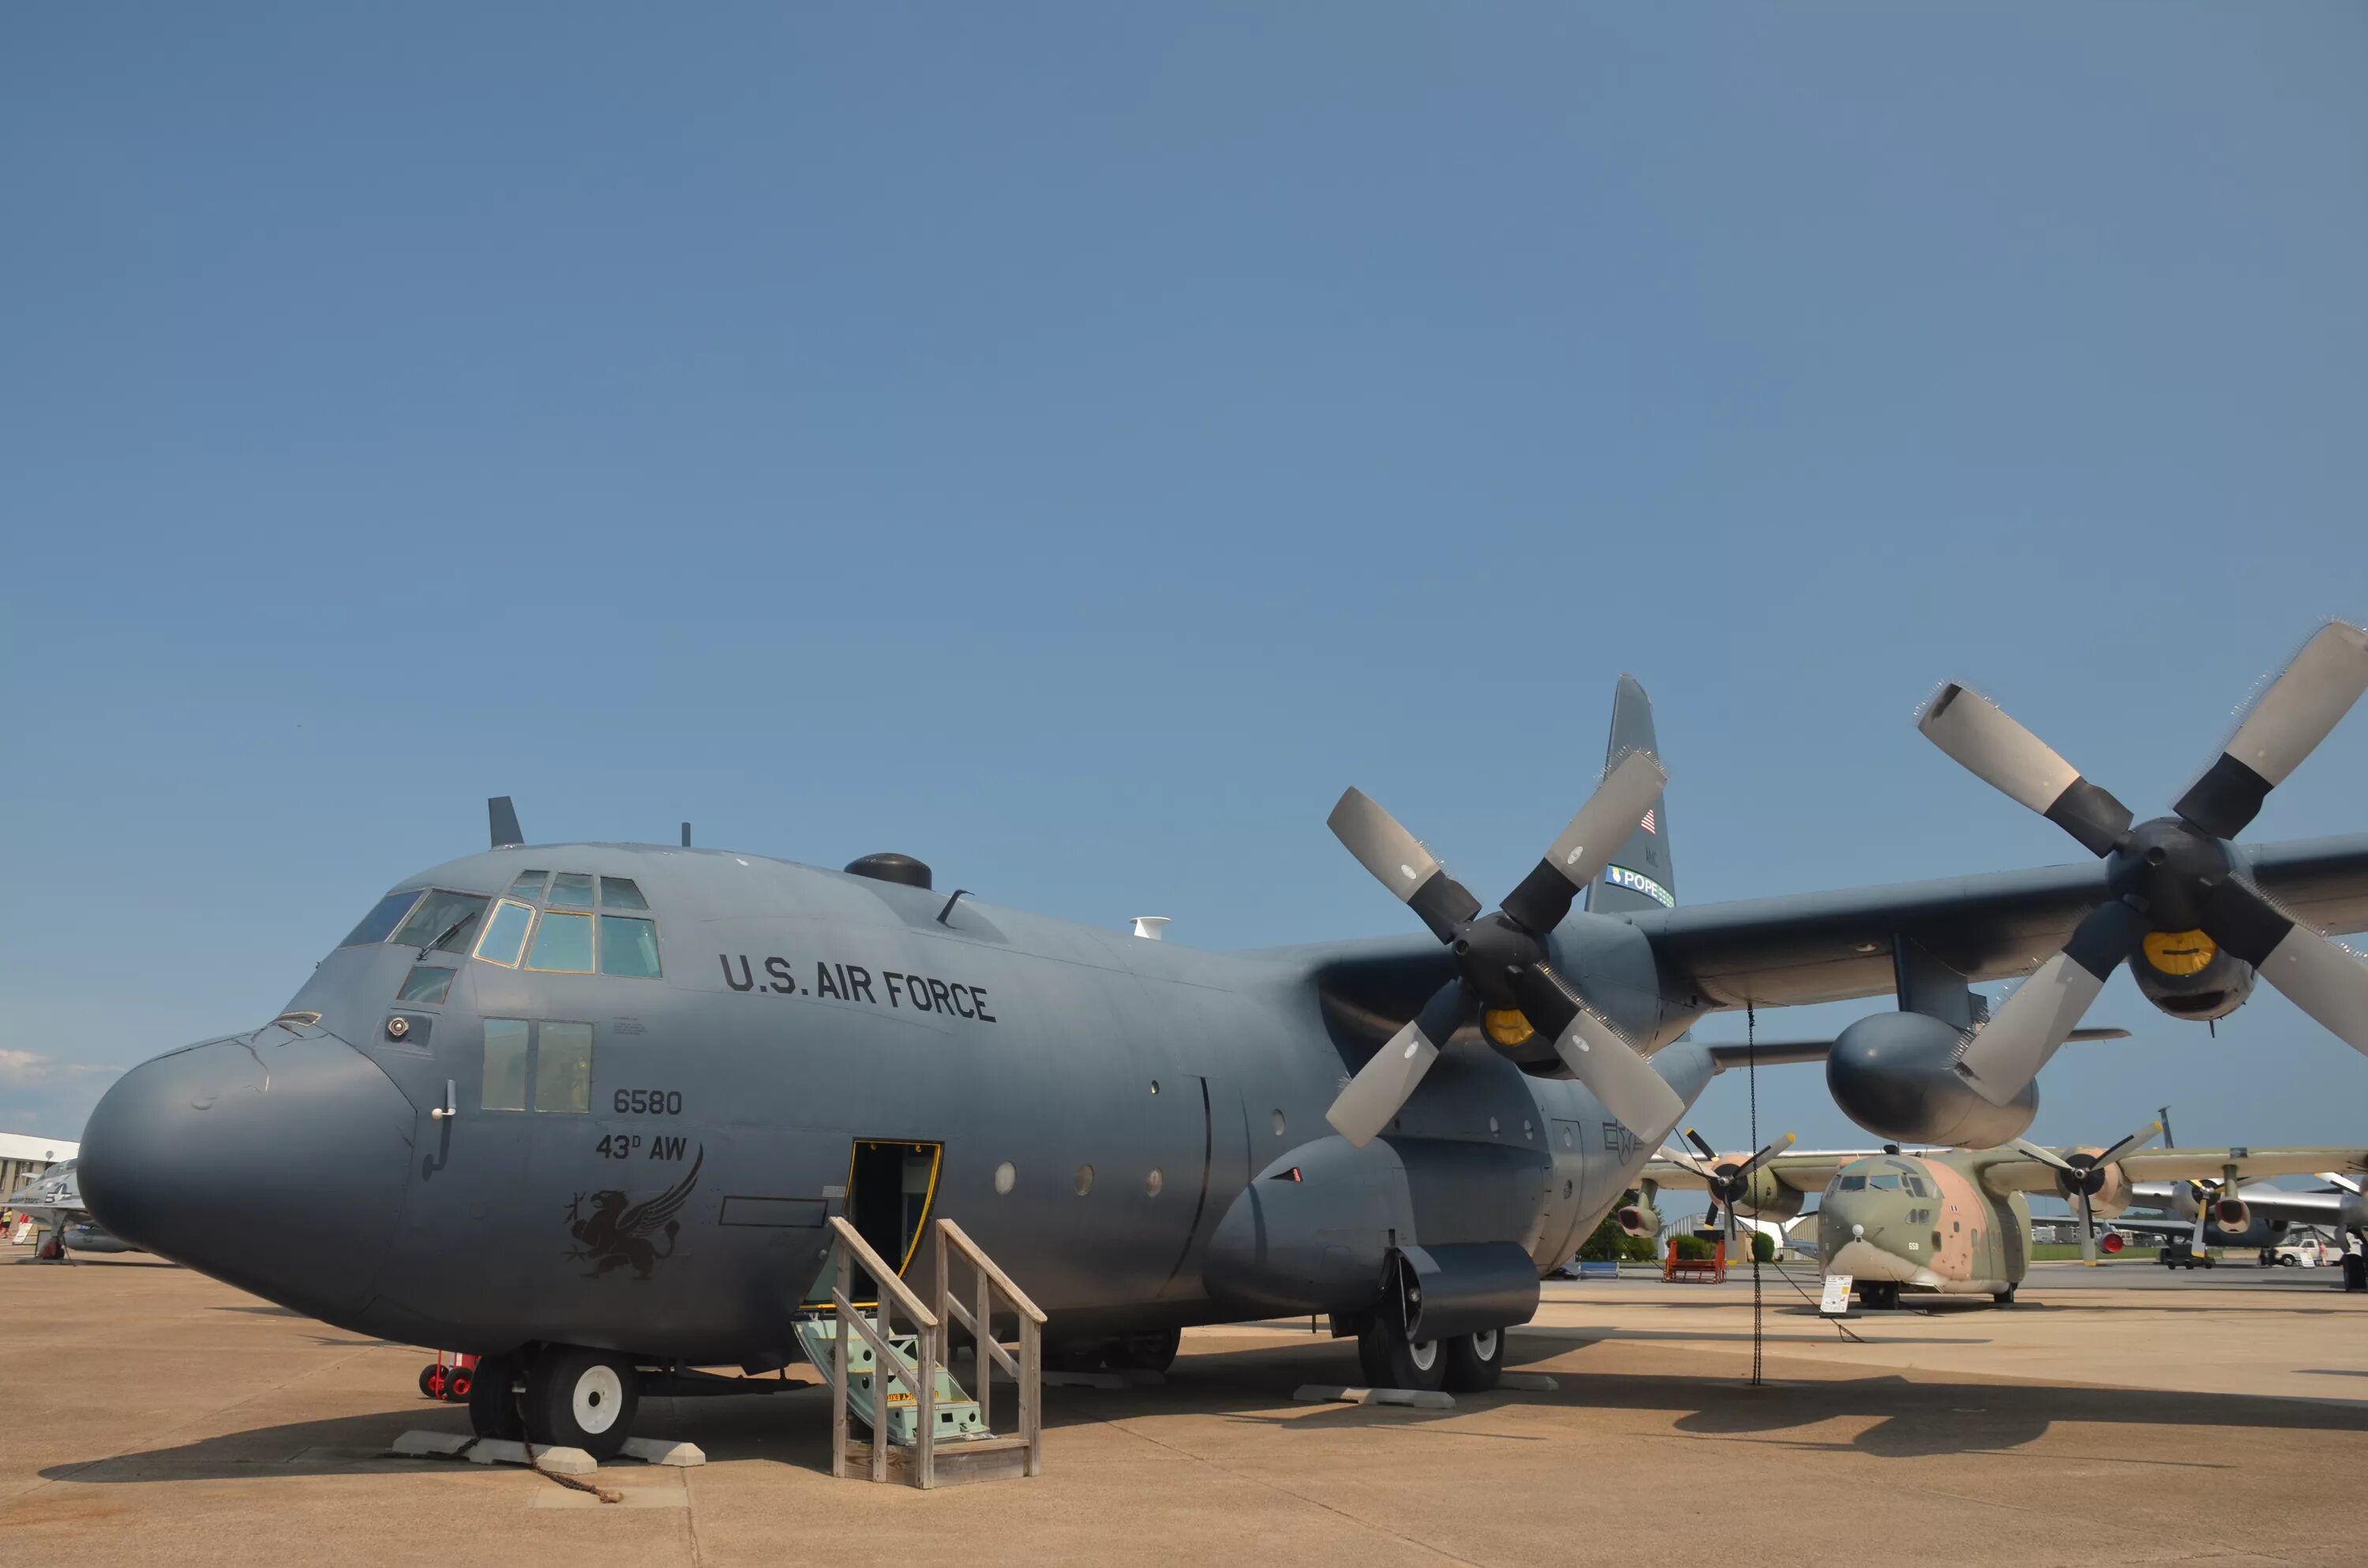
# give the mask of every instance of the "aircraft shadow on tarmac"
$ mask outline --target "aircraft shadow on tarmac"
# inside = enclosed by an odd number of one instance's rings
[[[1918,1381],[1890,1374],[1772,1382],[1754,1390],[1737,1379],[1597,1372],[1553,1364],[1557,1392],[1463,1395],[1453,1412],[1341,1405],[1291,1406],[1290,1393],[1302,1384],[1353,1381],[1357,1374],[1352,1346],[1318,1338],[1309,1344],[1190,1354],[1159,1387],[1045,1390],[1044,1424],[1051,1430],[1161,1415],[1197,1415],[1303,1433],[1376,1428],[1531,1442],[1555,1441],[1554,1434],[1442,1428],[1441,1423],[1508,1406],[1667,1413],[1678,1437],[1758,1442],[1903,1459],[2012,1449],[2043,1437],[2055,1423],[2360,1433],[2360,1408],[2305,1400],[2073,1386]],[[395,1436],[415,1428],[466,1433],[464,1411],[401,1396],[390,1387],[387,1409],[360,1415],[246,1429],[175,1446],[54,1465],[40,1471],[44,1479],[89,1484],[433,1470],[440,1461],[381,1458]],[[817,1471],[828,1464],[827,1394],[817,1383],[792,1384],[792,1393],[757,1398],[644,1401],[638,1426],[644,1437],[696,1441],[714,1462],[763,1458]],[[1524,1332],[1513,1352],[1528,1365],[1552,1364],[1591,1341],[1584,1333]],[[1816,1436],[1808,1430],[1830,1421],[1872,1422],[1851,1436]],[[996,1423],[1009,1426],[1011,1390],[997,1382]],[[2132,1460],[2226,1470],[2212,1460]]]

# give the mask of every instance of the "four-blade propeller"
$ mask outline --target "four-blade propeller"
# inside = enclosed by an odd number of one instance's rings
[[[2012,1103],[2072,1031],[2117,964],[2135,956],[2148,935],[2200,936],[2242,961],[2352,1048],[2368,1054],[2368,963],[2286,915],[2239,875],[2227,840],[2255,819],[2268,793],[2305,760],[2368,687],[2368,630],[2334,620],[2316,634],[2255,703],[2222,755],[2166,816],[2134,826],[2130,810],[1987,699],[1954,683],[1941,687],[1918,721],[1920,731],[1977,777],[2057,824],[2107,862],[2110,899],[2085,916],[2065,946],[2000,1006],[1963,1051],[1955,1070],[1985,1098],[2000,1107]]]
[[[1597,878],[1664,789],[1668,776],[1656,758],[1641,750],[1620,759],[1535,867],[1492,915],[1404,826],[1358,789],[1346,790],[1327,820],[1332,831],[1364,867],[1417,915],[1456,957],[1462,983],[1446,988],[1360,1069],[1326,1113],[1334,1129],[1360,1148],[1380,1133],[1406,1102],[1463,1017],[1469,997],[1492,1009],[1518,1012],[1552,1040],[1558,1057],[1614,1118],[1647,1144],[1657,1143],[1683,1114],[1683,1102],[1641,1054],[1598,1016],[1548,962],[1545,938],[1568,913],[1577,892]]]

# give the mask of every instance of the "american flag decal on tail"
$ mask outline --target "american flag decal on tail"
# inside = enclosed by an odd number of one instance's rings
[[[1656,824],[1656,810],[1649,807],[1639,824],[1644,831],[1649,834],[1657,834]]]

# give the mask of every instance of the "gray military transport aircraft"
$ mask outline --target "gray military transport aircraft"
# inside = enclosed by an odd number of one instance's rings
[[[644,1378],[702,1364],[776,1369],[799,1354],[794,1319],[814,1292],[828,1215],[842,1210],[882,1256],[926,1273],[928,1219],[954,1217],[1050,1314],[1048,1347],[1069,1357],[1158,1367],[1189,1324],[1323,1312],[1357,1341],[1371,1383],[1485,1388],[1551,1269],[1621,1198],[1731,1048],[1680,1039],[1707,1011],[1896,993],[1903,1011],[1853,1024],[1827,1070],[1845,1104],[1988,1143],[2021,1133],[2037,1103],[2028,1082],[2000,1105],[1954,1073],[1952,1053],[1975,1013],[1967,981],[2026,972],[2104,902],[2159,891],[2156,908],[2221,925],[2229,959],[2140,981],[2171,1012],[2293,943],[2267,899],[2324,926],[2368,925],[2368,835],[2232,850],[2203,830],[2242,825],[2228,793],[2165,862],[2152,824],[2097,865],[1677,909],[1666,802],[1643,689],[1622,679],[1604,780],[1548,854],[1492,913],[1371,800],[1351,790],[1331,814],[1332,829],[1429,933],[1243,953],[1201,952],[938,892],[918,861],[881,854],[836,871],[686,845],[523,845],[507,801],[495,801],[494,847],[401,880],[264,1028],[178,1049],[126,1073],[89,1118],[79,1172],[90,1211],[115,1234],[337,1326],[486,1358],[471,1409],[478,1430],[616,1452]],[[2266,790],[2368,684],[2368,636],[2341,628],[2352,663],[2299,660],[2261,700],[2283,748],[2251,768]]]

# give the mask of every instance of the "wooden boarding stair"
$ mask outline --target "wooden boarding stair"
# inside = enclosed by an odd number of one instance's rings
[[[830,1314],[800,1319],[800,1341],[832,1389],[832,1475],[848,1476],[850,1460],[866,1468],[874,1482],[894,1478],[919,1487],[1041,1474],[1041,1330],[1045,1315],[953,1221],[940,1218],[934,1224],[935,1307],[924,1303],[845,1217],[830,1219]],[[991,1426],[992,1369],[998,1364],[1012,1380],[1017,1392],[1017,1434],[997,1437]],[[951,1372],[949,1332],[955,1324],[969,1331],[976,1346],[976,1393],[968,1393]],[[997,1305],[1019,1323],[1018,1358],[991,1335]],[[853,1277],[858,1265],[878,1288],[871,1317],[854,1303]],[[951,1266],[959,1259],[973,1270],[973,1303],[967,1306],[953,1293]],[[851,1436],[850,1415],[871,1430],[868,1442]],[[913,1328],[905,1334],[894,1326],[898,1312]]]

